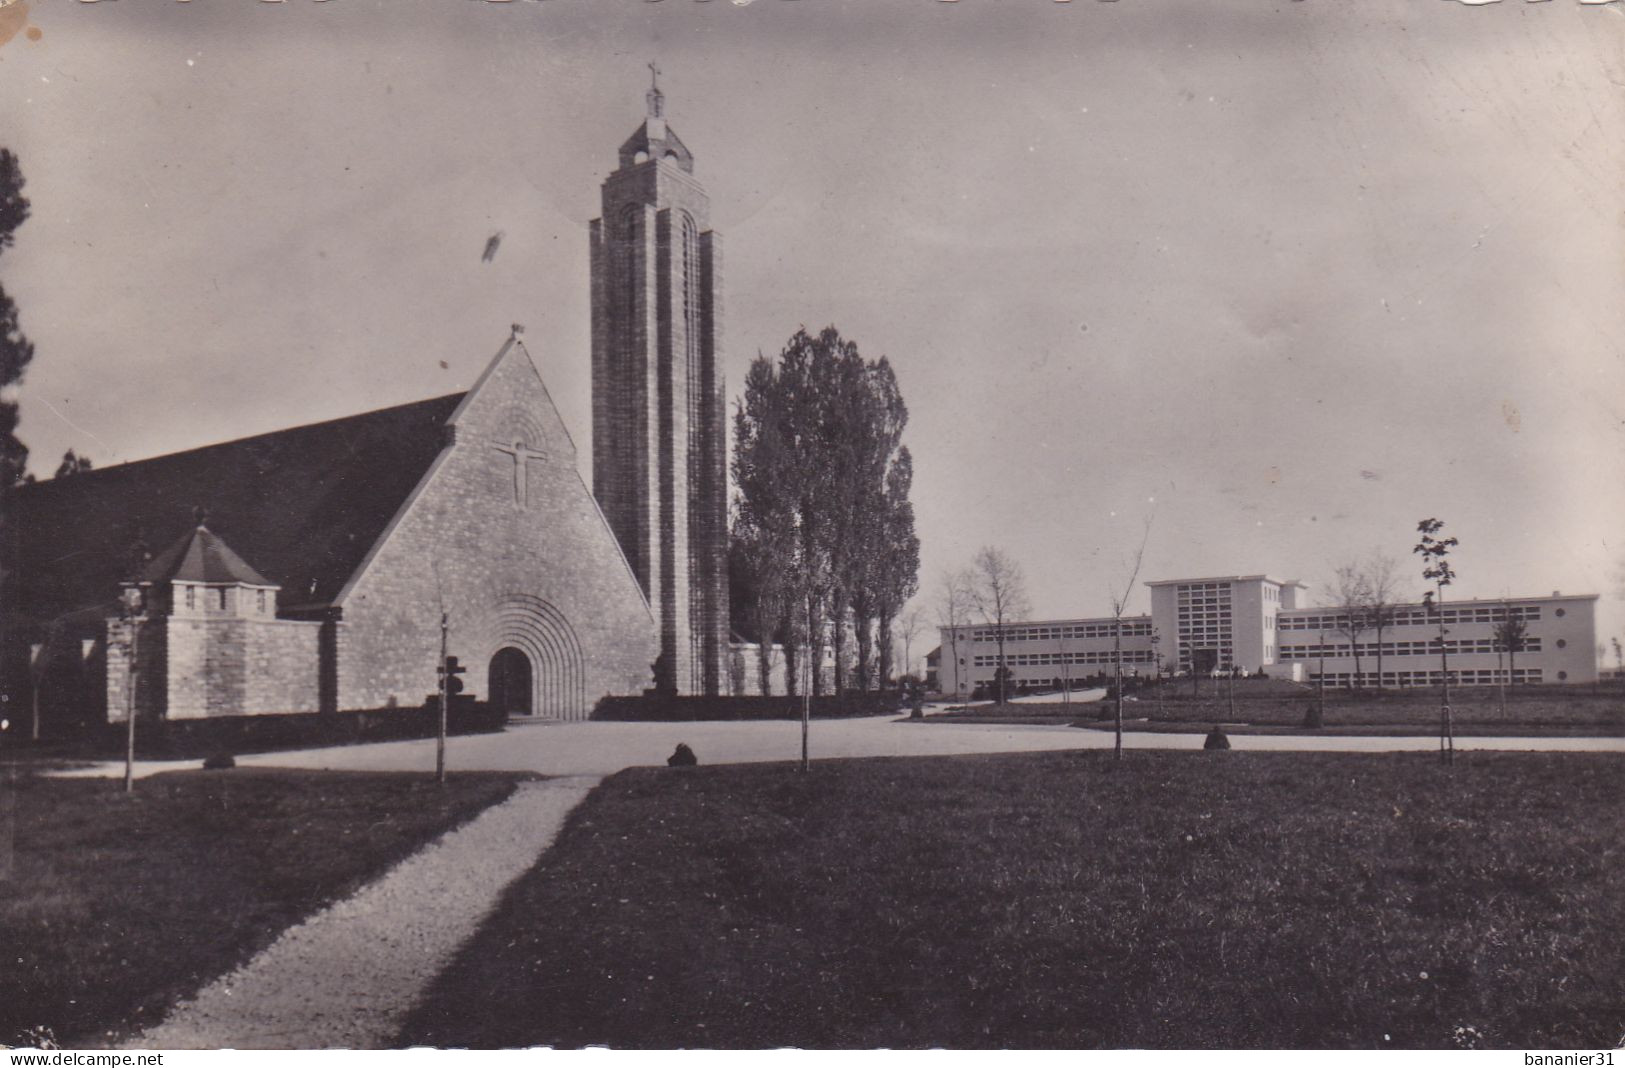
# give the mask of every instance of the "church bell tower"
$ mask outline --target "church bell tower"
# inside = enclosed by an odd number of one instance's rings
[[[602,216],[590,223],[592,304],[593,490],[655,613],[661,637],[655,684],[662,692],[716,694],[725,690],[728,643],[725,406],[720,359],[720,238],[709,226],[708,197],[695,177],[693,156],[666,122],[657,69],[652,65],[645,121],[619,148],[618,167],[602,184]]]

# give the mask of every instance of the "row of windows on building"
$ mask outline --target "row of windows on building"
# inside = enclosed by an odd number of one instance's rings
[[[1486,669],[1450,670],[1449,674],[1452,685],[1493,685],[1503,682],[1539,684],[1544,681],[1543,668],[1519,669],[1511,672],[1510,679],[1506,670]],[[1441,672],[1435,671],[1413,671],[1383,672],[1381,684],[1385,686],[1435,686],[1440,684]],[[1323,676],[1327,686],[1347,687],[1354,684],[1353,674],[1346,672],[1327,673]],[[1361,672],[1361,685],[1375,685],[1377,677],[1375,672]],[[1318,681],[1322,676],[1312,672],[1309,677],[1311,681]],[[1560,671],[1557,676],[1560,681],[1567,679],[1567,672]]]
[[[1069,682],[1074,688],[1101,678],[1100,675],[1075,674],[1069,672],[1066,676],[1038,677],[1023,677],[1012,680],[1014,687],[1020,692],[1039,692],[1049,689],[1060,691],[1066,689]],[[1124,674],[1138,678],[1139,674],[1138,669],[1131,669]]]
[[[1189,660],[1191,647],[1221,647],[1223,662],[1228,662],[1228,651],[1232,641],[1232,592],[1230,582],[1180,584],[1177,588],[1177,638],[1183,660]]]
[[[1008,642],[1112,638],[1115,626],[1110,620],[1100,622],[1051,626],[1004,627],[1004,640]],[[1121,637],[1149,637],[1153,630],[1149,619],[1122,620]],[[977,642],[998,642],[999,627],[978,628],[969,633],[969,640]]]
[[[1355,655],[1350,644],[1327,643],[1323,645],[1283,645],[1278,658],[1283,661],[1317,659],[1323,655],[1330,658],[1347,658]],[[1435,639],[1428,641],[1381,642],[1381,653],[1385,656],[1439,655],[1439,642]],[[1444,644],[1446,653],[1475,654],[1493,654],[1503,650],[1494,638],[1477,639],[1446,640]],[[1524,638],[1519,653],[1539,653],[1543,651],[1541,638]],[[1377,643],[1361,642],[1358,653],[1363,656],[1376,656],[1378,649]],[[1566,640],[1559,639],[1557,647],[1566,648]]]
[[[205,607],[223,611],[228,608],[228,595],[229,587],[203,587],[192,584],[182,584],[185,609],[196,610],[200,602],[199,590],[204,591],[201,601]],[[267,614],[273,607],[266,589],[258,589],[254,591],[254,611],[258,614]]]
[[[1283,616],[1278,619],[1278,630],[1331,630],[1347,627],[1349,618],[1346,612],[1323,614]],[[1476,606],[1457,608],[1446,607],[1442,613],[1444,623],[1499,623],[1508,617],[1508,609],[1502,606]],[[1439,615],[1430,615],[1422,608],[1406,608],[1395,612],[1388,626],[1438,625]],[[1526,621],[1540,621],[1542,609],[1538,606],[1512,606],[1509,617]],[[1560,617],[1565,613],[1558,608],[1555,613]]]
[[[1011,668],[1060,665],[1111,665],[1115,662],[1113,650],[1058,653],[1009,654],[1004,659]],[[1122,662],[1126,664],[1153,664],[1155,655],[1152,650],[1138,650],[1126,649],[1121,652]],[[975,655],[972,665],[977,668],[997,668],[999,660],[996,655]]]

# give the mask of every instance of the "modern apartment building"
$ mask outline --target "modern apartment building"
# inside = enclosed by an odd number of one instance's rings
[[[1378,684],[1386,686],[1436,685],[1440,682],[1439,616],[1418,603],[1392,606],[1380,634],[1371,622],[1331,608],[1303,606],[1305,585],[1259,574],[1151,581],[1151,615],[1123,617],[1119,636],[1110,617],[1013,622],[1004,627],[1004,657],[1017,688],[1045,688],[1111,672],[1120,648],[1124,674],[1143,676],[1238,669],[1309,681],[1324,675],[1328,685]],[[1595,594],[1565,596],[1555,591],[1548,597],[1447,601],[1443,605],[1444,646],[1452,684],[1491,685],[1503,679],[1520,683],[1575,683],[1596,681]],[[981,624],[942,629],[937,679],[942,694],[968,694],[993,680],[999,663],[999,632],[993,625]],[[1498,625],[1509,617],[1524,624],[1521,647],[1509,653],[1495,640]]]

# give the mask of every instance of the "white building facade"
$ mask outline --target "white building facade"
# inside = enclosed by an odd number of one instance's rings
[[[1324,677],[1328,686],[1438,686],[1442,675],[1439,644],[1440,616],[1415,603],[1392,606],[1382,630],[1335,609],[1303,606],[1304,584],[1258,575],[1150,581],[1152,613],[1122,618],[1119,639],[1125,676],[1237,670],[1305,681]],[[1588,683],[1597,680],[1595,649],[1595,595],[1565,595],[1555,592],[1551,596],[1444,602],[1442,613],[1450,682],[1457,685]],[[1114,619],[1104,618],[1011,622],[1003,628],[1005,660],[1015,689],[1057,689],[1114,672]],[[999,662],[999,631],[989,623],[942,629],[938,689],[945,695],[968,696],[992,685]],[[1496,639],[1498,626],[1509,617],[1523,623],[1522,646],[1508,653]]]

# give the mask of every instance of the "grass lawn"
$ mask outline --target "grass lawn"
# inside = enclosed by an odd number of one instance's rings
[[[1494,687],[1465,687],[1452,690],[1452,714],[1457,731],[1466,735],[1553,734],[1625,735],[1625,689],[1551,686],[1509,688],[1504,711]],[[1145,720],[1154,725],[1187,725],[1204,730],[1215,722],[1244,723],[1262,727],[1294,729],[1302,725],[1307,708],[1315,702],[1314,687],[1274,680],[1238,681],[1233,714],[1222,681],[1203,680],[1200,695],[1192,696],[1188,681],[1167,684],[1160,704],[1155,689],[1146,689],[1124,704],[1125,720]],[[1437,689],[1419,689],[1356,692],[1326,691],[1324,724],[1327,731],[1348,733],[1357,728],[1400,728],[1389,733],[1437,733],[1440,697]],[[1065,704],[1057,697],[1055,701],[976,706],[928,718],[949,721],[1057,722],[1109,720],[1114,713],[1112,701]]]
[[[112,780],[29,778],[1,780],[0,845],[11,823],[15,849],[0,864],[0,1044],[29,1041],[24,1032],[38,1028],[65,1046],[101,1042],[158,1021],[177,1000],[252,956],[292,923],[361,886],[436,836],[511,793],[516,775],[454,775],[443,788],[422,775],[238,769],[171,772],[139,781],[131,798]]]
[[[1499,1047],[1614,1047],[1625,1033],[1625,839],[1625,759],[1617,756],[1464,754],[1447,770],[1430,755],[1133,752],[1115,769],[1108,753],[827,761],[803,776],[784,765],[629,770],[610,779],[575,812],[552,853],[510,889],[502,904],[416,1009],[399,1041],[475,1047],[606,1044],[622,1047],[1449,1047],[1458,1040]]]

